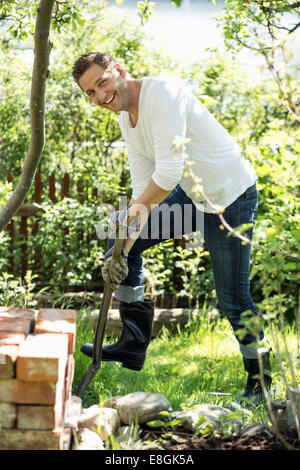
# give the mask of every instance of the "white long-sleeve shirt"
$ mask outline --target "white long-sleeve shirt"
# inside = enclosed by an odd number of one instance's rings
[[[212,206],[226,207],[236,200],[242,193],[256,181],[257,177],[251,162],[243,156],[241,148],[230,135],[205,107],[181,81],[170,77],[147,77],[142,79],[138,108],[138,121],[135,127],[131,127],[128,112],[120,112],[119,124],[127,149],[131,176],[132,198],[137,199],[143,193],[151,179],[160,187],[165,190],[172,190],[178,183],[195,204],[202,203],[204,212],[212,213],[216,209]],[[186,138],[184,156],[174,145],[175,140],[184,142]],[[196,186],[202,190],[195,193],[195,180],[194,176],[198,177]]]

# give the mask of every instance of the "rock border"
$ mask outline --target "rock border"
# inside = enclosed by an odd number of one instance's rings
[[[175,331],[179,324],[181,329],[190,322],[196,319],[199,315],[200,309],[195,309],[181,308],[163,309],[155,308],[152,330],[152,338],[156,337],[160,332],[163,327],[171,331]],[[112,336],[115,337],[119,337],[121,332],[122,326],[119,311],[118,309],[110,309],[108,313],[105,330],[105,335],[108,337]],[[100,310],[92,310],[92,311],[84,313],[82,317],[82,321],[90,322],[90,321],[94,322],[94,329],[99,311]],[[222,314],[216,309],[214,308],[209,310],[207,315],[209,324],[218,320]]]
[[[70,414],[69,424],[72,428],[75,437],[70,450],[165,450],[157,439],[150,442],[147,436],[155,429],[161,429],[166,441],[170,439],[176,442],[180,442],[182,430],[191,437],[197,435],[209,437],[211,436],[223,439],[242,437],[254,437],[269,438],[276,437],[271,426],[260,423],[253,423],[243,426],[243,421],[236,417],[236,413],[232,414],[233,410],[216,405],[204,404],[197,405],[187,410],[173,411],[170,403],[164,395],[157,393],[150,393],[138,391],[122,396],[112,397],[104,402],[103,406],[95,405],[85,409],[81,409],[81,401],[79,397],[73,396],[74,408],[69,410]],[[245,411],[248,415],[250,411],[241,409],[241,414]]]

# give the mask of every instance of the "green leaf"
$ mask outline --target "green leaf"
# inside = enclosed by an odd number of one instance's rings
[[[172,1],[170,2],[178,7],[180,7],[182,3],[182,0],[170,0]]]
[[[170,412],[166,410],[162,410],[164,411],[159,412],[159,416],[165,417],[169,417],[170,416]]]
[[[147,426],[155,428],[158,427],[165,427],[165,423],[163,421],[159,420],[152,420],[154,421],[150,421],[146,423],[147,425]]]

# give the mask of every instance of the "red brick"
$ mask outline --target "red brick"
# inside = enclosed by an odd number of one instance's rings
[[[35,318],[35,314],[33,310],[16,307],[6,306],[0,306],[0,317],[6,317],[25,318],[31,320]]]
[[[12,331],[0,331],[0,344],[11,345],[20,345],[25,339],[25,334],[23,333],[16,333]]]
[[[0,428],[13,428],[15,427],[17,412],[16,405],[11,403],[6,403],[2,402],[1,404],[0,402]],[[1,433],[0,435],[0,441],[1,439]]]
[[[68,364],[66,360],[64,368],[61,368],[60,373],[59,380],[57,383],[56,395],[55,410],[55,429],[57,430],[64,427],[64,419],[66,411],[66,379],[68,367]]]
[[[65,367],[60,369],[60,373],[59,380],[56,387],[56,398],[54,410],[55,420],[54,425],[54,429],[58,431],[62,429],[64,425],[64,419],[66,407],[65,394],[66,396],[65,384],[66,372],[67,368],[67,364],[65,361]]]
[[[52,430],[56,428],[56,425],[55,406],[25,405],[18,405],[17,414],[17,428],[24,429],[31,429]],[[61,427],[61,424],[57,427]]]
[[[23,333],[27,335],[32,330],[34,323],[35,316],[34,311],[26,309],[17,308],[11,307],[0,307],[0,331],[12,331],[16,333]]]
[[[76,326],[76,313],[74,310],[64,309],[39,309],[39,310],[35,327],[35,333],[58,333],[67,334],[69,339],[69,345],[68,354],[73,354],[75,346]]]
[[[0,430],[0,450],[60,450],[62,447],[62,434],[53,431],[43,430],[30,430],[12,429],[7,430]]]
[[[19,346],[17,345],[10,345],[2,344],[0,341],[0,379],[10,378],[14,377],[14,375],[15,367],[14,367],[17,356],[19,350]]]
[[[18,406],[18,410],[17,427],[24,429],[49,429],[58,431],[62,429],[64,424],[65,404],[65,384],[66,366],[65,368],[61,368],[58,382],[56,383],[55,390],[55,401],[52,406],[37,406],[37,402],[32,402],[32,406]],[[30,382],[34,384],[39,382]],[[44,382],[45,385],[48,382]]]
[[[65,401],[69,401],[71,397],[72,391],[72,387],[74,376],[74,374],[75,364],[73,355],[69,355],[68,360],[66,375],[65,382]]]
[[[14,378],[0,380],[0,402],[8,402],[20,404],[37,404],[54,405],[56,398],[56,391],[61,389],[61,382],[56,383],[52,382],[26,382],[18,380]]]
[[[36,335],[29,335],[21,346],[18,354],[16,372],[18,379],[25,381],[44,381],[55,382],[59,379],[60,369],[65,369],[67,360],[68,346],[68,339],[67,335],[61,334],[38,334]]]

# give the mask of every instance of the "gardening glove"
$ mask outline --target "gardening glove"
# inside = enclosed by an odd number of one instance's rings
[[[122,251],[120,256],[118,260],[113,260],[112,257],[113,247],[107,251],[104,257],[104,265],[102,269],[102,274],[103,278],[106,283],[113,291],[117,290],[121,282],[127,277],[128,273],[128,256]]]

